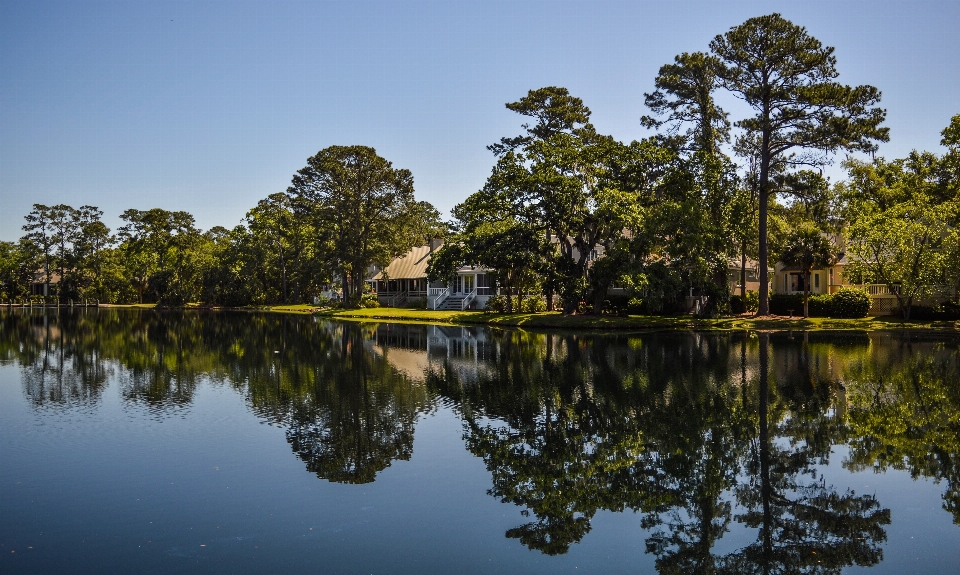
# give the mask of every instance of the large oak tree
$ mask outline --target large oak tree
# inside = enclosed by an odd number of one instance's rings
[[[407,169],[395,169],[389,161],[377,155],[376,150],[365,146],[330,146],[307,159],[307,166],[297,172],[287,192],[294,200],[301,214],[309,218],[317,232],[317,241],[325,245],[324,253],[327,266],[341,281],[344,301],[356,302],[362,293],[367,270],[371,264],[385,265],[394,257],[425,241],[438,230],[439,213],[428,203],[414,200],[413,174]]]

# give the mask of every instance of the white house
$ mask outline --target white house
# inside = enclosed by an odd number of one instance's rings
[[[405,254],[395,259],[385,268],[374,275],[370,281],[381,305],[394,307],[405,306],[414,306],[440,310],[483,309],[491,296],[495,295],[496,290],[488,269],[475,266],[464,266],[457,270],[457,278],[448,285],[443,282],[428,282],[426,270],[433,252],[442,246],[442,240],[432,240],[429,245],[414,247]]]

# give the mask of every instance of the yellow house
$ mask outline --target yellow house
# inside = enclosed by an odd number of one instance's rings
[[[810,294],[833,294],[843,287],[853,287],[862,289],[867,292],[871,300],[870,313],[874,315],[887,315],[899,313],[899,304],[896,294],[885,284],[852,284],[845,278],[845,269],[849,262],[849,256],[842,253],[840,258],[834,265],[813,268],[810,278]],[[773,293],[788,294],[802,294],[804,290],[804,283],[803,272],[799,268],[787,266],[778,261],[775,266],[775,272],[773,280]],[[942,298],[923,300],[914,303],[929,305]]]

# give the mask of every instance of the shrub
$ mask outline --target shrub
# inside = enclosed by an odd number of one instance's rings
[[[372,293],[367,293],[362,296],[359,303],[359,307],[364,308],[373,308],[380,307],[380,305],[376,294]]]
[[[746,291],[746,298],[744,302],[747,311],[756,312],[759,308],[759,291]]]
[[[809,316],[812,317],[833,317],[833,297],[829,294],[819,294],[815,295],[810,295],[808,302]]]
[[[871,301],[867,292],[861,289],[843,287],[832,295],[832,317],[843,318],[862,318],[868,315],[871,305]]]
[[[626,310],[628,315],[638,315],[646,313],[646,302],[641,298],[635,297],[631,297],[628,301]]]
[[[745,313],[747,310],[744,300],[741,296],[736,294],[730,296],[729,303],[731,313],[737,315]]]
[[[780,315],[789,315],[792,309],[793,315],[802,315],[803,307],[803,294],[771,294],[769,298],[769,310],[771,314]]]
[[[910,319],[934,321],[938,320],[943,321],[960,320],[960,304],[953,302],[945,302],[945,303],[932,306],[915,305],[911,306],[911,310]]]
[[[520,307],[522,312],[531,313],[537,313],[546,311],[546,300],[541,296],[531,296],[533,297],[528,297],[523,300]]]
[[[759,292],[755,291],[746,291],[744,299],[738,294],[734,294],[730,296],[730,305],[731,313],[736,314],[740,314],[748,312],[756,312],[759,307]]]
[[[604,299],[602,312],[607,314],[623,316],[628,314],[628,311],[630,296],[617,294],[618,295],[609,295]]]
[[[494,295],[487,300],[485,310],[492,313],[505,313],[507,308],[507,298],[503,295]]]

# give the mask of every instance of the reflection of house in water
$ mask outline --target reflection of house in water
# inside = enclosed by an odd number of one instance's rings
[[[496,353],[496,345],[489,337],[489,330],[473,327],[393,324],[378,326],[372,337],[373,351],[383,356],[396,369],[415,379],[422,379],[427,370],[438,368],[444,364],[457,371],[468,381],[476,380],[477,370],[491,365]]]

